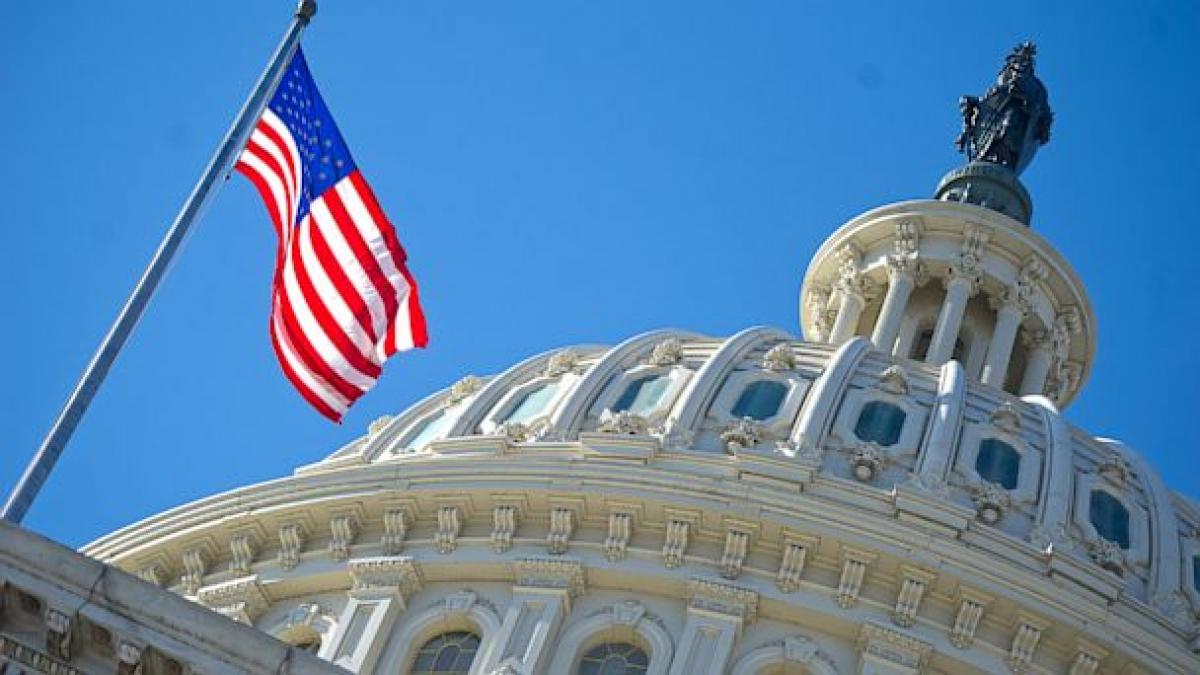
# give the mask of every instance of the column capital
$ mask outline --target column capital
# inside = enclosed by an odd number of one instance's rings
[[[579,561],[554,558],[522,558],[514,562],[516,581],[515,586],[527,588],[562,591],[572,598],[583,594],[585,586],[585,579],[582,565]]]
[[[1022,331],[1021,338],[1022,344],[1031,350],[1043,350],[1048,352],[1051,347],[1051,336],[1047,331],[1039,329]]]
[[[968,287],[968,296],[974,296],[980,288],[982,281],[982,273],[978,266],[977,261],[970,260],[964,255],[960,261],[949,266],[943,281],[944,286],[948,291],[951,286],[957,283],[966,283]]]
[[[236,621],[250,625],[269,607],[269,601],[257,574],[201,588],[197,593],[197,602]]]
[[[421,576],[410,556],[380,556],[378,557],[352,559],[346,564],[352,580],[350,593],[355,596],[379,593],[397,592],[404,598],[420,590],[423,584]]]
[[[701,578],[693,577],[687,583],[686,591],[689,611],[694,610],[725,615],[747,624],[752,623],[757,616],[758,602],[758,593],[752,590]]]
[[[896,629],[871,622],[865,622],[860,629],[857,644],[862,660],[888,663],[898,665],[910,672],[922,672],[933,650],[932,644]]]
[[[1009,285],[998,293],[989,295],[988,299],[991,309],[997,312],[1006,311],[1015,313],[1022,319],[1030,315],[1032,311],[1031,301],[1021,290],[1018,285]]]

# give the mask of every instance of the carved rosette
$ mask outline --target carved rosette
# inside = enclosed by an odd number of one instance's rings
[[[907,395],[909,391],[909,377],[906,371],[899,365],[892,365],[880,373],[877,388],[885,392],[895,395]]]
[[[975,489],[972,499],[976,507],[978,518],[983,522],[990,525],[997,523],[1003,516],[1005,511],[1010,507],[1010,500],[1008,492],[1001,486],[990,482],[984,482]]]
[[[850,445],[850,461],[852,473],[855,479],[861,482],[869,482],[875,479],[883,468],[886,462],[886,455],[881,446],[874,442],[858,441]]]
[[[731,455],[736,455],[741,451],[756,446],[769,438],[769,433],[765,427],[750,418],[743,418],[726,427],[720,435],[720,439],[724,443],[727,453]]]
[[[1102,478],[1114,485],[1121,487],[1125,486],[1131,474],[1131,467],[1127,459],[1120,452],[1112,451],[1096,468],[1096,473]]]
[[[521,443],[535,440],[537,436],[532,427],[528,425],[518,422],[506,422],[496,427],[494,431],[494,435],[501,436],[511,442]]]
[[[627,435],[648,435],[650,431],[648,422],[644,417],[628,411],[613,412],[607,409],[601,415],[597,430],[604,433]]]
[[[1093,561],[1103,568],[1120,576],[1124,574],[1126,563],[1124,552],[1118,545],[1101,537],[1087,543],[1086,550]]]
[[[676,365],[682,362],[684,355],[683,345],[678,338],[671,337],[657,343],[653,348],[650,355],[647,358],[647,364],[655,366],[669,366]]]
[[[368,425],[368,436],[373,437],[379,434],[394,418],[392,415],[384,415],[377,418]]]
[[[547,363],[545,374],[548,377],[557,377],[569,373],[575,372],[579,364],[580,358],[577,352],[569,349],[565,349],[558,352],[551,356]]]
[[[452,385],[446,400],[447,407],[452,406],[462,401],[478,392],[483,387],[483,380],[473,375],[466,375]]]
[[[773,347],[764,354],[761,366],[763,369],[775,372],[784,372],[792,370],[796,367],[796,358],[790,343],[780,343]]]

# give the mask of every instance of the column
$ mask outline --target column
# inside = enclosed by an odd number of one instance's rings
[[[978,280],[977,274],[971,270],[957,266],[951,267],[945,283],[946,295],[935,329],[931,344],[925,359],[929,364],[940,365],[951,359],[969,298],[974,294]]]
[[[1043,394],[1052,363],[1052,357],[1051,342],[1047,333],[1041,330],[1025,334],[1024,341],[1029,348],[1026,367],[1019,390],[1020,395]]]
[[[1011,354],[1024,312],[1017,298],[1015,289],[1008,289],[1003,296],[995,299],[992,306],[997,312],[995,325],[993,330],[981,376],[981,383],[999,388],[1004,387]]]
[[[533,674],[543,673],[552,657],[555,645],[554,641],[573,600],[584,592],[584,577],[582,566],[578,561],[543,558],[528,558],[516,561],[517,581],[513,588],[512,603],[506,611],[495,642],[498,647],[495,663],[482,663],[478,673],[507,672]]]
[[[335,664],[353,672],[372,672],[386,640],[383,636],[389,635],[396,620],[406,607],[406,598],[421,589],[421,579],[410,557],[384,557],[351,559],[347,565],[352,581],[352,586],[349,592],[349,601],[339,617],[328,658]]]
[[[758,593],[750,590],[693,577],[687,584],[688,605],[686,622],[668,675],[724,675],[727,671],[734,647],[743,627],[753,621],[757,612]]]
[[[854,335],[861,313],[865,306],[865,297],[858,285],[851,282],[839,284],[838,291],[840,298],[839,308],[828,342],[834,345],[840,345]]]
[[[907,305],[911,294],[915,286],[915,276],[912,269],[912,262],[906,261],[889,261],[888,265],[889,285],[871,339],[877,350],[891,352],[896,342]]]

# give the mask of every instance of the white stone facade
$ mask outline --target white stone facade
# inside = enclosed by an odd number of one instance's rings
[[[470,673],[573,674],[587,650],[606,643],[631,645],[648,655],[647,673],[1200,673],[1197,636],[1200,595],[1193,585],[1200,507],[1167,489],[1139,454],[1071,427],[1046,395],[1017,396],[980,381],[984,366],[908,359],[874,348],[868,336],[877,325],[859,316],[838,345],[800,341],[776,329],[752,328],[725,340],[666,330],[637,336],[613,348],[574,348],[536,356],[490,379],[469,377],[394,417],[372,423],[370,433],[290,477],[222,494],[149,518],[88,545],[86,552],[288,641],[317,648],[320,657],[360,673],[408,673],[420,648],[437,635],[473,634],[479,642]],[[1036,303],[1056,303],[1065,292],[1086,320],[1064,353],[1084,365],[1090,359],[1092,322],[1083,293],[1069,285],[1035,289]],[[899,205],[906,218],[928,207],[929,219],[979,208],[926,202]],[[1094,507],[1124,513],[1124,531],[1097,530]],[[867,409],[888,410],[895,427],[863,425]],[[998,478],[978,457],[990,452],[1011,463]],[[760,381],[772,405],[744,402],[746,391]],[[1074,280],[1063,263],[1044,250],[1053,278]],[[889,320],[901,327],[911,312],[902,308]],[[1064,404],[1075,388],[1057,390]]]

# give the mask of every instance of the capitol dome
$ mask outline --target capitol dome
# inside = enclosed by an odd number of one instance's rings
[[[1080,279],[1053,246],[1029,226],[1031,205],[1015,174],[1028,162],[993,150],[1000,139],[980,148],[967,167],[948,176],[934,199],[903,202],[868,211],[835,231],[809,264],[799,302],[804,340],[786,330],[756,326],[726,338],[668,329],[639,335],[615,346],[576,345],[534,356],[496,375],[464,378],[391,417],[378,419],[363,436],[286,478],[227,492],[146,519],[86,546],[89,554],[355,672],[557,675],[571,673],[667,674],[1170,673],[1200,673],[1200,504],[1169,489],[1137,451],[1074,427],[1061,415],[1086,381],[1096,348],[1096,320]],[[1010,152],[1029,152],[1029,135]]]

